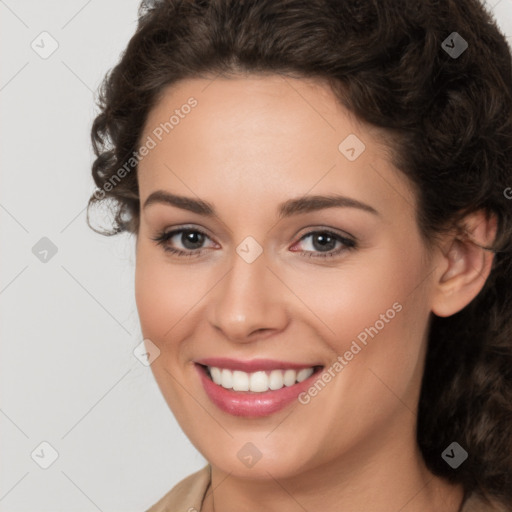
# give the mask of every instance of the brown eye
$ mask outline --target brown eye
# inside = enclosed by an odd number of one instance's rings
[[[206,239],[210,237],[198,229],[186,228],[182,228],[180,229],[173,230],[166,232],[161,232],[155,237],[151,239],[163,247],[165,251],[181,256],[199,256],[203,251],[203,245]],[[181,245],[183,249],[174,247],[177,245]]]
[[[320,231],[312,231],[301,237],[300,242],[310,238],[311,242],[303,244],[310,247],[306,250],[300,251],[302,255],[307,255],[310,257],[318,257],[322,258],[335,256],[345,251],[355,249],[356,247],[356,241],[332,232],[324,230]],[[336,250],[336,244],[340,244]]]

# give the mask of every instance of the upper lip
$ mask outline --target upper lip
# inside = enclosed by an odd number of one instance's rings
[[[259,371],[269,371],[277,369],[293,369],[297,370],[319,366],[319,364],[303,363],[298,363],[275,360],[267,359],[238,360],[229,358],[213,357],[215,358],[207,358],[199,359],[195,361],[198,364],[211,367],[215,367],[232,370],[239,370],[248,373]]]

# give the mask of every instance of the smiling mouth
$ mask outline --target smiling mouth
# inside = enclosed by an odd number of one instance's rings
[[[307,379],[322,370],[323,366],[319,365],[309,367],[298,370],[292,369],[278,369],[263,371],[263,370],[250,373],[238,370],[233,370],[212,366],[208,366],[197,363],[209,379],[219,386],[225,389],[234,391],[260,393],[271,391],[276,391],[285,387],[290,387]]]

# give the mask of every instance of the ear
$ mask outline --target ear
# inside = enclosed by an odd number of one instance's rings
[[[461,310],[475,298],[483,287],[491,270],[494,254],[491,250],[487,249],[494,241],[497,230],[497,220],[495,215],[488,216],[482,209],[467,216],[462,220],[463,234],[451,235],[445,243],[439,259],[437,276],[434,285],[434,293],[432,305],[432,312],[438,316],[445,317],[451,316]]]

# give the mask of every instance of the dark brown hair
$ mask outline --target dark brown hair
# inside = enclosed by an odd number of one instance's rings
[[[106,76],[100,90],[98,104],[100,111],[92,126],[92,140],[96,158],[91,172],[98,189],[90,199],[89,207],[106,203],[113,215],[113,229],[100,233],[138,232],[139,200],[135,156],[147,116],[164,89],[182,79],[220,74],[269,73],[326,80],[341,103],[360,119],[382,129],[388,135],[393,164],[406,175],[418,193],[417,219],[422,235],[429,244],[443,231],[459,224],[464,215],[480,209],[498,217],[498,234],[491,249],[495,252],[491,274],[479,295],[466,308],[447,319],[431,315],[427,355],[418,412],[417,439],[427,465],[434,474],[464,486],[466,498],[471,492],[511,505],[512,495],[512,77],[510,49],[490,13],[476,0],[163,0],[141,4],[138,27],[119,62]],[[453,470],[440,455],[454,440],[468,452],[468,460]],[[464,40],[468,47],[456,56],[454,37],[459,49]]]

